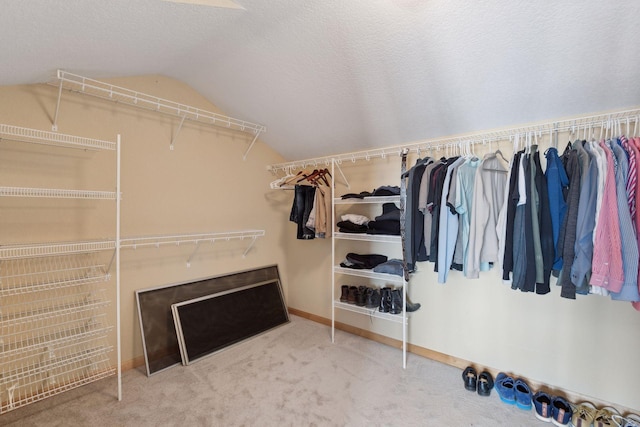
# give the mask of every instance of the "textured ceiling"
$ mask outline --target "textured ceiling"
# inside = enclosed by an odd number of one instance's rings
[[[260,138],[288,159],[293,160],[536,121],[638,105],[640,101],[640,0],[599,1],[462,0],[314,0],[234,0],[243,10],[149,0],[3,0],[0,15],[0,85],[7,85],[50,81],[57,68],[95,78],[161,74],[186,82],[231,116],[267,125],[268,132]]]

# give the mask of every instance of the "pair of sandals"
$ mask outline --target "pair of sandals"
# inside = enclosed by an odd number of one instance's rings
[[[464,383],[465,389],[471,391],[476,392],[481,396],[490,396],[491,390],[494,386],[494,379],[488,371],[483,371],[478,375],[475,369],[471,365],[463,371],[462,376]]]

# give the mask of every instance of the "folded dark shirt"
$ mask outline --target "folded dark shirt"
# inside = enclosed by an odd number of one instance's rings
[[[377,254],[364,254],[348,253],[346,257],[345,264],[352,264],[360,267],[349,267],[352,268],[362,268],[371,269],[380,264],[387,261],[388,259],[386,256]]]
[[[385,220],[381,221],[369,221],[368,226],[367,234],[379,234],[396,235],[400,235],[400,222],[397,220]]]
[[[355,233],[366,233],[368,229],[366,225],[362,225],[356,224],[350,221],[341,221],[337,223],[340,232]]]

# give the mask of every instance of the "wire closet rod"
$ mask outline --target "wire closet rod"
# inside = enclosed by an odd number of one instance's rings
[[[400,156],[403,150],[418,152],[433,149],[439,149],[457,146],[464,141],[473,144],[486,143],[510,140],[517,134],[523,135],[532,132],[553,132],[557,133],[571,131],[590,126],[594,128],[609,128],[612,123],[624,120],[623,124],[627,122],[631,123],[640,122],[640,108],[630,109],[577,117],[495,130],[442,138],[434,138],[400,145],[352,152],[307,159],[280,163],[267,166],[267,170],[273,172],[282,171],[289,172],[296,169],[303,169],[307,167],[329,166],[333,160],[339,165],[347,161],[355,162],[359,160],[369,160],[375,158],[384,158],[388,156]]]

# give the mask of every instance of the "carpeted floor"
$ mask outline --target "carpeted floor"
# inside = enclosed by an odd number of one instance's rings
[[[501,402],[494,390],[489,398],[464,390],[460,370],[412,354],[408,355],[407,370],[402,370],[400,350],[336,330],[336,343],[331,344],[329,327],[291,315],[290,323],[195,363],[187,367],[177,366],[148,378],[139,368],[123,374],[123,401],[116,401],[116,380],[111,378],[59,395],[0,416],[0,425],[29,426],[345,426],[521,426],[549,425],[536,419],[533,412],[527,412]]]

